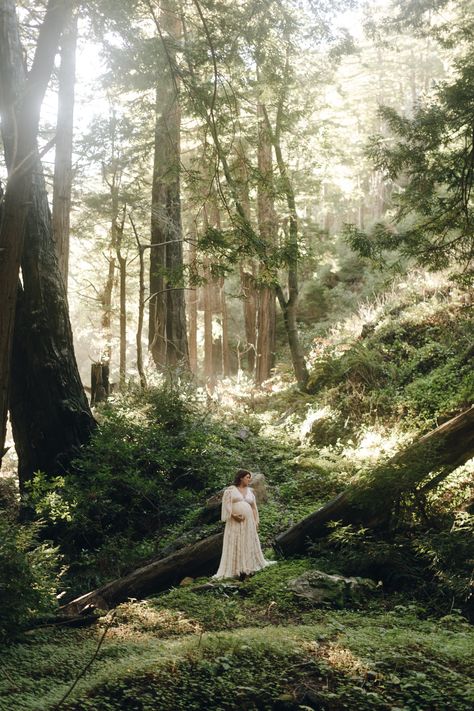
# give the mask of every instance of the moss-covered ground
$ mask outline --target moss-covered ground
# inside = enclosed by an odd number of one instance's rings
[[[39,628],[1,652],[0,710],[5,711],[43,711],[59,708],[80,711],[183,709],[318,709],[341,710],[396,709],[436,711],[471,709],[474,702],[474,629],[457,614],[428,619],[416,604],[395,604],[393,599],[379,600],[363,610],[315,610],[286,591],[285,582],[309,566],[306,560],[287,561],[258,574],[242,584],[222,585],[211,591],[195,591],[203,581],[145,601],[125,603],[87,630]],[[58,706],[61,699],[83,670],[88,668],[69,696]],[[106,633],[96,658],[97,646]]]

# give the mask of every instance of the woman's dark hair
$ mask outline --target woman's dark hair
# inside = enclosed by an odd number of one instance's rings
[[[251,474],[252,473],[247,470],[243,469],[239,469],[236,474],[234,480],[234,485],[238,487],[241,481],[246,475]]]

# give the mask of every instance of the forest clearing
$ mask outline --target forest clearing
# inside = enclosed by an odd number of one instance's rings
[[[369,4],[352,0],[128,0],[0,0],[0,711],[155,711],[166,710],[469,711],[474,707],[474,330],[473,325],[474,9],[468,0],[383,0]]]

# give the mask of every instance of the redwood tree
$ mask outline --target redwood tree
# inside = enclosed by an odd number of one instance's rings
[[[33,65],[26,76],[14,0],[4,0],[0,20],[0,95],[1,125],[8,176],[0,229],[0,280],[5,298],[0,303],[0,453],[3,449],[8,405],[10,409],[14,437],[19,459],[20,486],[38,469],[53,474],[65,466],[78,447],[88,439],[94,423],[80,380],[75,359],[64,284],[56,256],[50,213],[37,143],[40,108],[48,84],[61,34],[69,16],[71,3],[50,0],[39,33]]]

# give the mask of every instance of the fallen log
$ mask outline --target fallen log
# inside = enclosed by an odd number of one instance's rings
[[[406,493],[414,492],[431,474],[435,474],[439,481],[474,456],[474,406],[418,439],[389,460],[378,466],[325,505],[278,536],[274,544],[277,552],[287,555],[303,552],[309,542],[326,533],[328,522],[340,521],[345,524],[362,524],[369,527],[386,525],[392,516],[395,507],[401,496]]]
[[[60,608],[60,612],[64,615],[78,616],[86,606],[107,610],[130,598],[142,599],[148,595],[165,590],[177,584],[186,576],[194,577],[211,574],[217,570],[222,549],[223,531],[196,543],[187,546],[170,555],[135,570],[123,577],[112,581],[99,588],[73,600]]]

